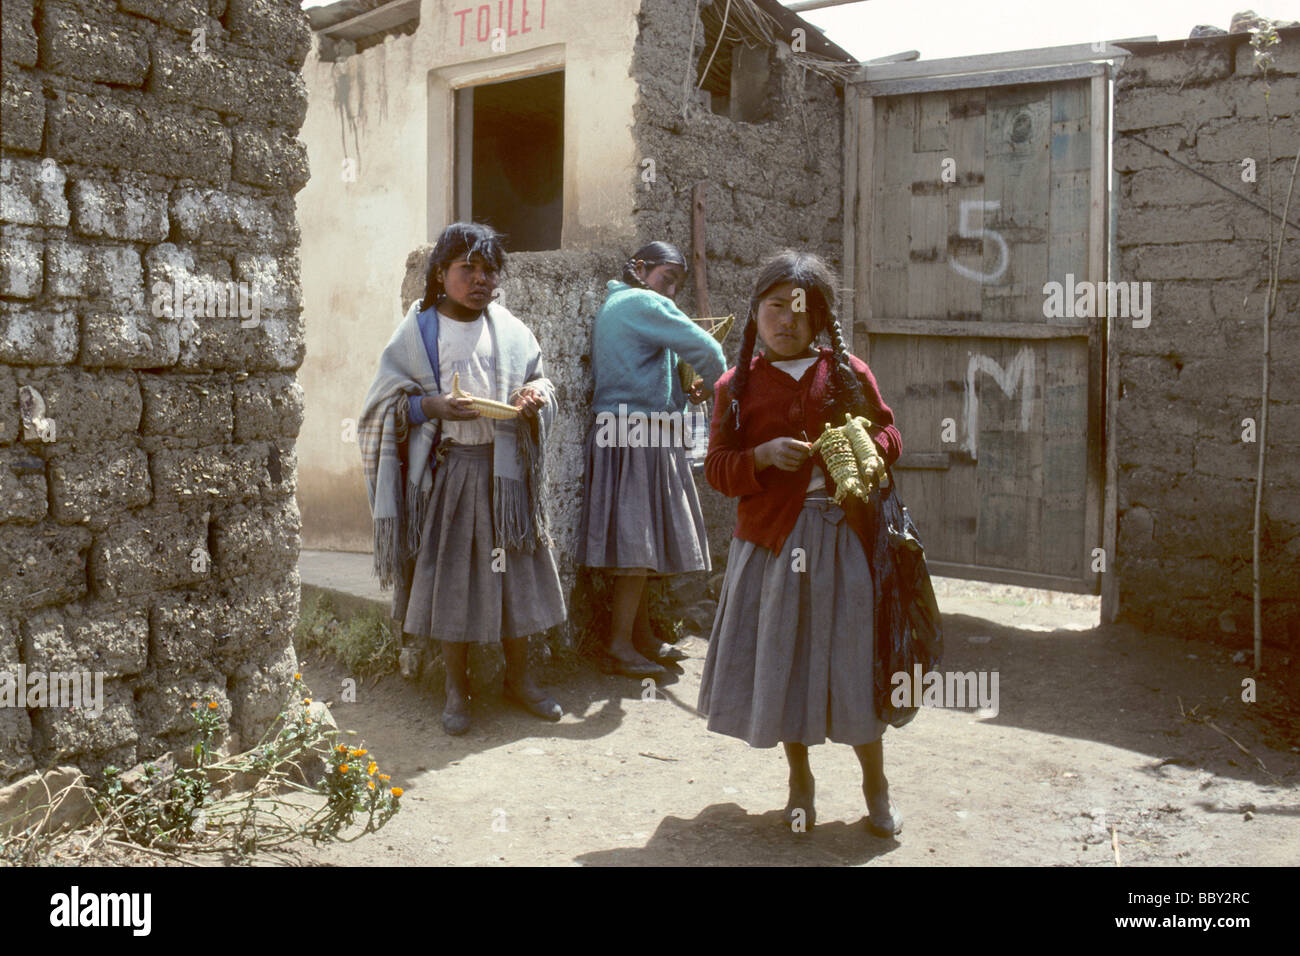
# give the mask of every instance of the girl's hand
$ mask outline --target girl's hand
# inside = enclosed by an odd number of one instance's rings
[[[756,472],[772,466],[785,471],[797,471],[810,456],[811,443],[788,437],[778,437],[755,447],[754,451]]]
[[[468,398],[458,398],[449,393],[440,395],[427,395],[422,398],[421,409],[429,419],[455,420],[469,420],[478,418],[482,415]]]
[[[689,401],[695,405],[699,405],[705,402],[712,395],[712,390],[707,389],[703,379],[696,378],[688,394]]]
[[[530,419],[535,419],[539,409],[545,405],[545,399],[536,389],[530,386],[524,386],[517,394],[512,404],[515,408],[519,409],[523,416]]]

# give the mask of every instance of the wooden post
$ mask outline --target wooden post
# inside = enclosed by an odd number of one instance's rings
[[[692,207],[692,269],[695,279],[695,289],[698,314],[705,316],[712,315],[708,293],[705,218],[705,182],[700,182],[694,185]]]

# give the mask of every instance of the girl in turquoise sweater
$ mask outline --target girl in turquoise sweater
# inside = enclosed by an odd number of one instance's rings
[[[604,569],[614,576],[612,630],[608,651],[610,669],[627,676],[659,678],[667,672],[658,662],[681,659],[681,652],[652,638],[647,605],[647,576],[711,570],[706,531],[684,438],[683,412],[687,398],[676,373],[679,357],[693,366],[703,380],[688,395],[695,405],[707,399],[726,366],[720,344],[673,304],[686,276],[686,262],[680,251],[668,243],[653,242],[640,249],[625,266],[622,281],[608,282],[609,294],[595,321],[593,349],[594,423],[587,437],[584,508],[578,540],[578,563]]]

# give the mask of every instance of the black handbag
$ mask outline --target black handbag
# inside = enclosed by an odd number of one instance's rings
[[[920,706],[896,707],[892,701],[896,674],[903,673],[911,683],[917,664],[922,674],[938,668],[943,652],[942,623],[918,530],[897,491],[897,485],[891,471],[888,488],[874,490],[870,496],[874,521],[870,523],[873,547],[869,553],[875,594],[875,627],[876,659],[873,693],[876,713],[883,722],[900,728],[914,718]]]

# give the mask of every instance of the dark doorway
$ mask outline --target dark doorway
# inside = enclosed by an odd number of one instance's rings
[[[457,218],[488,223],[506,236],[507,247],[513,252],[560,249],[563,213],[563,126],[564,72],[560,71],[456,90],[456,188]]]

